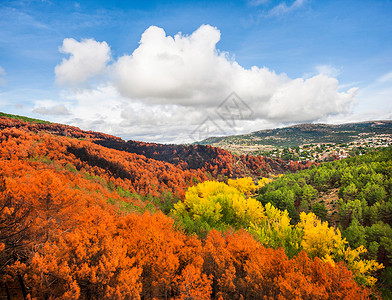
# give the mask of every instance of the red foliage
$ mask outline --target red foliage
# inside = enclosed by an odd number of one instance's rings
[[[0,118],[0,128],[6,128],[13,127],[35,132],[44,131],[56,135],[86,139],[104,147],[141,155],[155,160],[169,163],[175,165],[183,170],[199,170],[203,172],[209,172],[215,179],[236,178],[248,176],[255,177],[265,176],[271,173],[283,173],[287,171],[292,171],[292,172],[310,167],[312,163],[290,161],[276,160],[260,156],[239,155],[234,155],[227,151],[220,148],[202,145],[171,145],[133,141],[131,140],[126,142],[120,138],[102,133],[80,130],[79,128],[60,124],[38,124],[4,118]]]
[[[102,177],[107,183],[112,182],[114,186],[119,186],[131,192],[146,195],[158,196],[164,192],[170,192],[174,195],[182,198],[187,187],[195,181],[201,182],[207,178],[201,170],[183,170],[171,164],[151,159],[135,154],[106,148],[95,144],[88,140],[81,140],[59,136],[55,136],[44,132],[37,134],[23,130],[10,128],[0,131],[0,156],[6,160],[28,160],[32,163],[36,161],[46,161],[64,167],[74,168],[79,172]]]
[[[341,263],[334,266],[322,263],[318,258],[312,260],[303,253],[290,260],[281,249],[275,250],[265,248],[246,232],[228,232],[223,234],[213,229],[204,241],[176,230],[174,220],[160,213],[152,214],[120,213],[108,200],[128,201],[141,206],[137,199],[123,197],[116,191],[118,187],[145,195],[149,194],[156,195],[169,191],[180,196],[193,181],[204,180],[205,176],[201,170],[186,170],[174,165],[132,153],[111,149],[92,143],[91,139],[81,140],[65,136],[31,130],[24,125],[17,128],[4,128],[0,133],[0,295],[6,287],[14,287],[20,292],[18,297],[45,299],[277,299],[367,299],[370,292],[356,284],[350,271]],[[216,176],[223,166],[228,172],[233,172],[233,156],[226,155],[221,149],[213,150],[221,154],[215,158],[225,163],[207,165]],[[264,162],[261,158],[241,157],[241,161],[253,167]]]
[[[368,299],[370,292],[356,284],[351,273],[343,264],[339,264],[334,267],[329,264],[324,264],[317,258],[312,260],[303,252],[289,261],[283,249],[268,249],[257,243],[247,232],[228,233],[224,235],[212,230],[206,240],[204,249],[205,269],[206,274],[213,276],[212,295],[215,299],[346,299]]]

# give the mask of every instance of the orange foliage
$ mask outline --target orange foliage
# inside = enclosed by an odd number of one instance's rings
[[[110,215],[99,209],[89,210],[90,215],[86,217],[82,227],[68,233],[57,236],[56,242],[46,242],[43,248],[38,250],[32,258],[31,264],[27,270],[27,283],[31,288],[31,292],[35,297],[44,298],[51,296],[61,297],[67,299],[78,299],[80,295],[93,296],[99,299],[140,299],[141,285],[140,280],[141,269],[136,265],[135,260],[127,255],[127,246],[124,239],[116,233],[115,219]]]
[[[49,124],[41,124],[25,122],[21,120],[8,119],[4,117],[0,117],[0,128],[17,128],[32,132],[46,132],[54,135],[78,138],[82,138],[105,147],[140,155],[159,161],[167,162],[174,165],[183,170],[195,170],[198,172],[208,172],[215,178],[221,179],[230,178],[237,178],[249,176],[256,177],[265,176],[271,173],[283,173],[287,171],[295,171],[308,168],[314,163],[305,162],[285,161],[278,159],[274,160],[266,157],[245,155],[237,156],[221,148],[202,145],[171,145],[133,141],[131,140],[126,142],[120,138],[102,133],[89,131],[84,131],[76,127],[53,123]]]
[[[145,195],[160,195],[166,191],[182,197],[187,187],[206,178],[202,171],[185,169],[140,155],[107,148],[91,142],[95,139],[111,138],[55,124],[27,124],[21,121],[5,121],[0,118],[0,149],[0,292],[7,284],[19,288],[21,297],[43,299],[256,299],[366,299],[370,292],[356,284],[351,273],[343,264],[329,265],[317,259],[310,259],[303,253],[289,260],[282,249],[275,250],[265,248],[249,234],[243,231],[222,233],[212,230],[204,241],[177,230],[173,220],[161,213],[127,214],[118,211],[108,200],[127,202],[142,205],[141,201],[128,196],[124,198],[117,192],[117,188]],[[88,138],[79,141],[75,136]],[[214,173],[221,169],[214,165]]]
[[[205,248],[205,272],[214,276],[213,293],[214,298],[231,299],[367,299],[370,294],[367,290],[357,285],[353,278],[352,273],[342,263],[333,267],[329,263],[325,264],[318,258],[311,260],[303,251],[299,256],[289,260],[282,249],[269,249],[254,241],[247,232],[228,233],[223,235],[213,229],[207,238]]]
[[[36,134],[17,129],[6,129],[0,132],[0,157],[5,160],[22,160],[56,162],[60,167],[69,166],[81,172],[99,176],[109,182],[135,193],[146,195],[158,196],[164,192],[169,192],[183,199],[185,189],[195,180],[200,181],[207,179],[204,173],[199,170],[183,170],[170,164],[150,159],[140,155],[106,148],[87,141],[57,136],[45,133]]]

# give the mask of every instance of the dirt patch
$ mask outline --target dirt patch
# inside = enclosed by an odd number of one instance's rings
[[[338,216],[338,198],[339,200],[338,193],[339,189],[331,189],[324,193],[320,193],[320,197],[314,202],[324,203],[324,204],[328,211],[328,221],[331,226],[335,226],[338,222],[339,217]]]

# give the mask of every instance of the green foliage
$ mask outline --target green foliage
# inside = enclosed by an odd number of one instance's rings
[[[154,197],[151,202],[163,212],[166,214],[169,214],[170,212],[174,207],[174,202],[175,204],[178,200],[178,198],[174,196],[173,195],[171,192],[164,192],[158,197]]]
[[[84,172],[84,177],[88,180],[98,183],[102,184],[102,185],[106,186],[107,184],[105,179],[99,176],[90,174],[91,173],[86,172],[85,174]]]
[[[286,253],[290,257],[297,255],[301,250],[305,251],[309,257],[313,258],[317,257],[332,264],[343,260],[354,273],[357,281],[364,285],[372,286],[377,281],[371,274],[384,266],[373,260],[366,260],[359,256],[367,250],[361,245],[352,251],[338,229],[328,226],[328,222],[323,222],[313,213],[301,213],[300,222],[295,226],[291,224],[289,212],[280,210],[269,203],[263,206],[253,198],[244,196],[254,184],[250,179],[230,180],[230,186],[221,182],[207,181],[189,188],[186,194],[184,202],[179,202],[174,205],[172,215],[181,227],[188,233],[195,233],[204,238],[212,228],[224,231],[229,228],[244,229],[252,234],[263,244],[268,247],[277,248],[283,247]],[[320,203],[316,211],[325,216],[325,207]],[[305,185],[309,195],[313,194],[312,189]],[[305,201],[313,198],[309,197]]]
[[[305,184],[302,190],[301,200],[304,201],[310,202],[316,198],[318,194],[317,190],[310,185]]]
[[[126,198],[130,198],[134,199],[139,200],[146,203],[145,206],[145,210],[152,212],[157,211],[155,210],[160,210],[166,214],[170,213],[173,208],[174,203],[179,200],[170,192],[163,192],[160,196],[156,197],[149,195],[143,196],[139,194],[130,192],[130,191],[119,186],[116,189],[117,194],[121,197]]]
[[[12,119],[18,119],[26,122],[35,123],[45,124],[49,124],[52,122],[36,119],[23,116],[9,114],[0,112],[0,117],[4,117]]]
[[[35,162],[41,162],[48,165],[54,165],[56,163],[54,159],[50,159],[49,157],[45,156],[36,156],[31,158],[28,160]]]
[[[341,200],[339,202],[339,218],[340,224],[343,228],[347,228],[349,226],[353,219],[360,220],[362,220],[363,214],[363,206],[360,200],[350,200],[346,202],[345,202]]]
[[[312,207],[311,209],[314,214],[323,221],[326,221],[328,212],[327,209],[323,203],[315,203]]]
[[[65,169],[72,173],[76,173],[77,171],[77,170],[72,164],[68,163],[64,166]]]
[[[293,224],[297,224],[298,220],[296,216],[298,212],[313,212],[323,220],[332,220],[338,225],[351,248],[356,249],[362,245],[369,250],[360,254],[363,258],[374,259],[388,267],[392,265],[392,149],[388,148],[363,155],[349,158],[344,160],[325,163],[311,169],[298,172],[294,174],[287,174],[262,188],[257,199],[264,204],[270,203],[280,209],[287,209],[289,202],[296,208],[295,212],[288,210]],[[318,195],[325,193],[335,193],[340,198],[337,202],[338,206],[321,204],[317,199]],[[384,275],[380,271],[380,287],[392,285]],[[327,208],[336,210],[328,212]],[[334,217],[337,209],[337,218]],[[316,193],[308,187],[315,189]]]
[[[282,211],[276,208],[269,203],[265,205],[265,216],[259,224],[252,224],[251,228],[248,231],[252,233],[255,237],[265,245],[269,247],[276,248],[283,247],[287,255],[290,257],[297,255],[301,249],[300,245],[302,234],[300,229],[291,225],[288,211]]]
[[[125,198],[129,198],[133,197],[137,198],[138,197],[134,197],[136,196],[128,190],[123,189],[122,187],[118,186],[116,189],[118,195]]]
[[[385,299],[392,299],[392,267],[388,267],[384,270],[383,275],[380,279],[380,284],[382,287],[381,292],[382,290],[382,298]]]
[[[351,247],[356,248],[362,245],[365,245],[365,229],[359,222],[356,218],[354,218],[349,227],[344,231],[344,235]],[[371,257],[372,259],[376,259],[376,257]],[[370,249],[369,247],[369,251],[370,253]]]

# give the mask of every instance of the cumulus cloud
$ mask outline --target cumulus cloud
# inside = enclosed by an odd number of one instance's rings
[[[63,100],[68,103],[67,107],[72,113],[69,117],[69,122],[85,129],[92,129],[118,135],[127,138],[165,142],[179,142],[190,141],[188,136],[208,117],[222,129],[222,134],[244,133],[269,127],[279,126],[301,122],[311,122],[351,112],[357,91],[354,87],[343,92],[336,77],[339,70],[331,66],[317,65],[317,74],[301,78],[289,78],[285,73],[279,74],[265,67],[243,68],[229,53],[221,51],[216,47],[221,35],[218,29],[209,25],[203,25],[189,36],[180,33],[169,37],[162,28],[151,26],[142,35],[139,45],[131,54],[121,56],[109,65],[110,57],[110,49],[106,42],[65,40],[63,44],[64,51],[72,56],[56,67],[57,81],[75,86],[98,74],[103,74],[105,79],[93,82],[93,86],[67,90],[63,95]],[[221,117],[237,105],[242,105],[243,101],[252,113],[242,114],[236,122],[230,124]],[[241,98],[222,107],[222,103],[233,91]],[[91,59],[90,53],[100,53],[99,59]],[[41,107],[51,107],[48,105],[37,105],[37,109]]]
[[[190,107],[162,104],[148,104],[142,101],[135,100],[131,101],[127,98],[121,96],[116,88],[111,84],[104,83],[92,89],[84,88],[65,91],[61,96],[71,113],[64,121],[68,123],[86,130],[92,130],[99,131],[123,137],[125,139],[130,139],[161,142],[183,142],[190,141],[189,134],[203,119],[207,112],[194,109]],[[51,102],[44,102],[40,101],[36,103],[36,107],[49,107]]]
[[[225,53],[218,52],[215,46],[220,39],[220,32],[214,27],[203,25],[190,36],[185,36],[178,34],[173,37],[166,36],[164,29],[154,26],[149,27],[142,35],[139,46],[132,54],[121,57],[113,66],[113,73],[115,82],[121,93],[129,98],[141,98],[151,103],[170,103],[184,105],[215,105],[213,100],[222,97],[222,91],[229,91],[231,80],[227,77],[231,75],[231,63],[227,58]]]
[[[59,48],[60,52],[71,55],[68,59],[63,59],[61,63],[55,67],[56,81],[58,84],[63,85],[77,86],[83,84],[89,79],[104,72],[107,64],[110,60],[111,56],[110,48],[106,42],[98,42],[92,39],[85,39],[79,42],[72,38],[68,38],[63,40],[63,45]]]
[[[130,55],[121,56],[112,66],[112,73],[115,84],[122,95],[131,99],[140,99],[148,103],[155,104],[159,103],[199,107],[207,107],[218,106],[227,95],[234,91],[250,106],[255,113],[255,117],[277,120],[288,122],[297,121],[312,121],[330,114],[345,112],[349,110],[355,94],[355,88],[345,92],[338,92],[337,88],[338,82],[332,75],[333,71],[332,67],[320,67],[321,73],[305,80],[301,78],[291,79],[284,74],[277,74],[265,67],[261,68],[254,66],[250,69],[246,69],[239,65],[228,53],[219,51],[216,46],[220,38],[220,32],[217,28],[207,25],[203,25],[189,36],[178,34],[173,37],[166,35],[164,29],[152,26],[143,33],[139,47]]]

